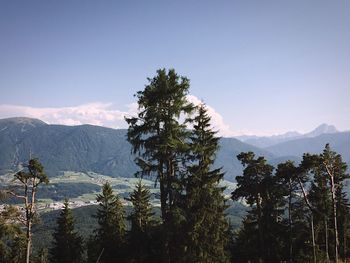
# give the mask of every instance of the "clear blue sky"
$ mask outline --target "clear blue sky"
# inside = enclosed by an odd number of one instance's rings
[[[222,116],[225,123],[233,132],[268,133],[279,133],[291,130],[307,131],[322,123],[334,124],[341,130],[350,130],[350,0],[329,1],[312,0],[274,1],[249,0],[233,1],[64,1],[30,1],[2,0],[0,4],[0,105],[7,105],[6,110],[0,107],[0,118],[25,112],[12,110],[11,105],[35,108],[59,108],[76,107],[90,103],[111,103],[114,110],[127,111],[127,105],[135,101],[133,94],[144,87],[147,77],[152,77],[158,68],[172,68],[191,79],[191,94],[203,100]]]

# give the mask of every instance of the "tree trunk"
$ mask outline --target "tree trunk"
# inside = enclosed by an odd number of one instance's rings
[[[26,263],[29,263],[30,261],[31,250],[32,236],[31,232],[32,224],[30,219],[28,222],[27,220],[27,228],[26,235],[27,239],[26,256]]]
[[[160,194],[161,210],[161,215],[163,223],[167,222],[166,221],[167,214],[166,211],[167,211],[166,206],[166,194],[164,184],[164,178],[160,179]]]
[[[347,229],[346,224],[347,224],[346,220],[345,220],[343,228],[344,228],[343,235],[343,262],[346,263],[346,239]]]
[[[335,191],[334,182],[334,178],[335,177],[331,176],[332,202],[333,210],[333,214],[334,232],[334,247],[335,259],[335,263],[338,263],[338,253],[339,241],[337,225],[337,215]]]
[[[330,179],[331,189],[332,203],[333,217],[334,237],[334,249],[335,259],[335,263],[338,263],[338,257],[339,259],[338,252],[339,242],[337,224],[337,217],[336,198],[335,188],[334,175],[334,171],[331,171],[327,164],[325,163],[324,162],[325,167]]]
[[[162,262],[166,262],[165,263],[169,261],[169,253],[168,248],[169,250],[169,244],[167,232],[167,224],[169,220],[168,219],[166,198],[167,196],[164,184],[165,184],[164,180],[164,176],[162,172],[161,174],[160,183],[160,193],[161,209],[163,225],[163,237]]]
[[[328,224],[326,216],[325,216],[324,220],[325,230],[325,250],[326,254],[327,262],[329,262],[329,247],[328,243],[329,245],[328,238]]]
[[[313,259],[314,263],[317,263],[316,250],[315,240],[314,225],[314,221],[312,211],[311,213],[311,226],[312,238],[313,254]]]
[[[259,241],[259,262],[263,262],[263,258],[265,258],[263,255],[265,252],[263,238],[263,234],[261,222],[262,213],[261,210],[260,194],[258,194],[256,198],[257,207],[258,217],[258,223]]]
[[[288,207],[289,231],[289,262],[293,262],[293,244],[292,219],[292,213],[291,215],[292,207],[292,185],[291,178],[289,178],[289,202]]]
[[[306,192],[300,178],[298,176],[298,182],[302,191],[304,199],[304,200],[310,211],[311,215],[311,225],[312,239],[313,255],[313,259],[314,263],[317,263],[316,251],[315,238],[314,227],[313,212],[314,210],[311,205],[307,197]]]

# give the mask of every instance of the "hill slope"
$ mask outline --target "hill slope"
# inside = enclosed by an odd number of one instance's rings
[[[49,176],[54,176],[63,171],[75,171],[79,172],[90,171],[101,174],[124,177],[132,177],[138,168],[134,163],[134,157],[131,153],[131,145],[126,141],[126,129],[114,129],[89,125],[74,126],[54,125],[49,125],[39,120],[23,118],[0,119],[0,175],[15,169],[17,163],[26,161],[31,153],[33,157],[38,157],[43,164]],[[236,175],[240,174],[242,170],[240,162],[236,159],[236,155],[243,151],[253,151],[258,155],[263,155],[269,158],[273,158],[273,155],[266,151],[242,142],[233,138],[222,138],[220,142],[220,149],[217,155],[216,167],[222,167],[226,173],[224,177],[228,180],[233,181]]]

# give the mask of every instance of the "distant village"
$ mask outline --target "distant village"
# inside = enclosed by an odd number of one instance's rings
[[[37,209],[38,212],[45,211],[49,211],[58,210],[62,209],[64,205],[63,202],[54,202],[52,203],[39,203],[36,205]],[[91,200],[89,201],[69,201],[69,208],[73,209],[85,206],[93,205],[97,205],[99,203],[95,200]],[[0,207],[0,213],[4,211],[7,205],[8,204],[1,204]],[[25,211],[23,206],[19,205],[13,205],[21,211]]]

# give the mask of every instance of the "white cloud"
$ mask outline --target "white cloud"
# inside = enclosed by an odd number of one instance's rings
[[[14,117],[19,116],[37,118],[51,124],[75,125],[88,124],[96,125],[114,128],[126,128],[127,126],[123,116],[135,115],[138,106],[134,103],[127,105],[128,110],[124,111],[114,109],[112,103],[104,103],[96,102],[92,103],[69,107],[60,107],[55,108],[51,107],[43,108],[39,108],[26,106],[12,105],[0,105],[0,118]]]
[[[236,133],[232,131],[231,127],[226,123],[225,123],[222,115],[217,112],[214,108],[209,105],[205,104],[209,115],[211,118],[211,123],[214,130],[217,130],[219,135],[221,136],[228,137],[232,137],[237,135]],[[198,105],[205,102],[202,101],[197,97],[193,95],[189,95],[188,94],[187,99],[195,105]]]
[[[91,103],[68,107],[50,107],[42,108],[14,105],[0,105],[0,118],[17,117],[28,117],[40,119],[47,123],[52,124],[74,125],[89,124],[115,128],[127,128],[127,124],[124,119],[125,116],[135,116],[138,110],[138,106],[136,102],[124,106],[128,109],[124,111],[116,109],[112,103],[107,103],[95,102]],[[206,105],[208,113],[211,117],[211,121],[213,129],[218,131],[220,136],[228,137],[238,135],[234,133],[229,125],[225,123],[223,118],[213,107]],[[189,94],[187,97],[189,101],[196,105],[197,105],[203,102],[195,96]]]

